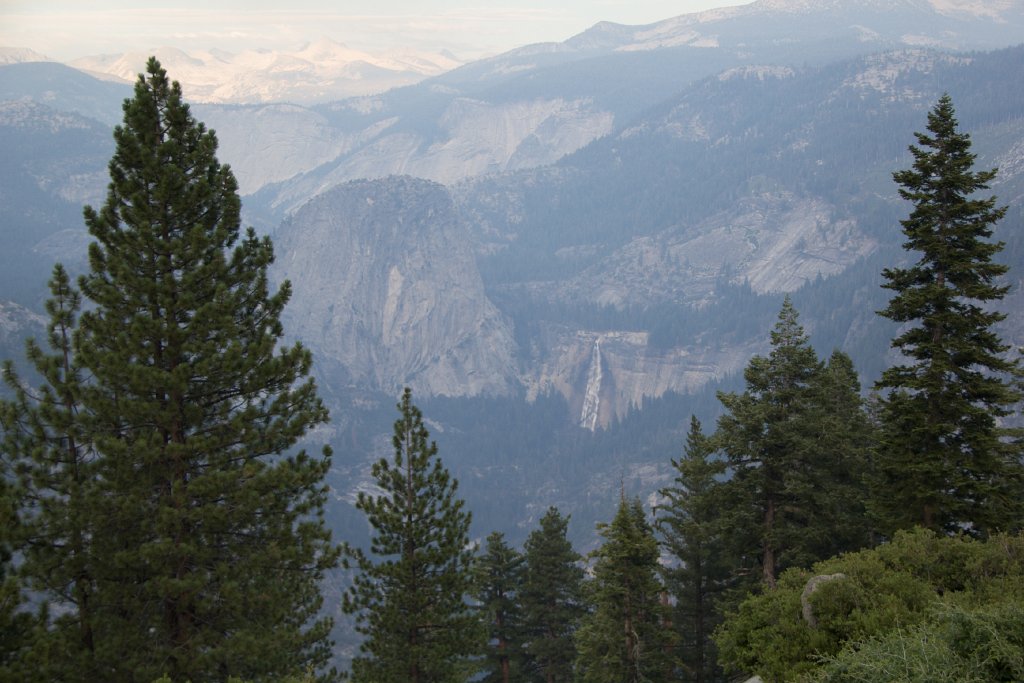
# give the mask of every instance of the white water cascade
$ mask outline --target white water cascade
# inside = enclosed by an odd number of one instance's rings
[[[594,345],[583,402],[580,420],[580,426],[591,431],[595,430],[598,423],[600,404],[600,394],[602,379],[602,361],[600,349],[600,338],[596,338]]]

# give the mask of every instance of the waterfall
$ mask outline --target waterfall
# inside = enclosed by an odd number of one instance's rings
[[[600,394],[602,379],[602,362],[600,348],[600,338],[597,338],[594,344],[580,419],[580,426],[591,431],[596,430],[600,405]]]

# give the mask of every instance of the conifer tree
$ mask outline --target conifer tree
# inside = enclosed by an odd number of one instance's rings
[[[522,680],[521,608],[518,601],[522,582],[523,556],[507,544],[502,533],[494,532],[487,537],[483,554],[478,558],[475,569],[474,596],[479,603],[479,611],[487,629],[487,643],[484,651],[483,676],[480,680],[489,683],[517,683]]]
[[[42,682],[50,679],[25,659],[32,646],[32,640],[36,633],[37,619],[27,608],[25,592],[16,574],[16,565],[13,558],[14,550],[21,545],[23,526],[20,513],[22,491],[7,457],[0,459],[0,681]]]
[[[801,444],[801,451],[807,454],[811,465],[797,472],[797,481],[802,480],[801,496],[810,502],[815,522],[806,528],[803,537],[809,555],[823,559],[845,551],[857,550],[872,545],[872,525],[867,509],[871,483],[868,477],[871,450],[877,437],[876,430],[869,417],[861,393],[861,385],[851,357],[840,351],[834,351],[810,385],[810,410],[805,419],[808,425]]]
[[[318,581],[338,557],[321,518],[328,460],[291,452],[298,439],[328,417],[308,376],[312,357],[302,346],[278,347],[283,331],[279,319],[290,292],[288,285],[270,295],[266,271],[273,258],[271,242],[240,231],[238,188],[230,169],[216,161],[216,137],[192,116],[177,85],[152,58],[124,107],[124,123],[116,128],[107,200],[98,212],[86,206],[85,221],[94,240],[89,249],[89,271],[79,282],[88,301],[69,350],[63,331],[54,357],[37,364],[47,382],[19,452],[39,451],[57,467],[53,485],[32,484],[47,504],[68,506],[65,521],[41,508],[34,534],[54,545],[25,562],[37,581],[40,568],[65,556],[64,588],[49,587],[45,598],[73,608],[78,642],[87,654],[60,675],[61,680],[150,681],[165,674],[173,680],[274,680],[323,665],[328,657],[330,619],[316,619],[321,603]],[[70,476],[76,464],[89,468],[85,482]],[[82,533],[81,552],[60,544]],[[81,484],[80,502],[70,487]]]
[[[723,489],[726,535],[735,546],[734,556],[756,561],[761,580],[769,587],[774,587],[778,571],[788,565],[803,563],[808,559],[801,546],[800,536],[812,512],[807,502],[794,496],[791,474],[813,467],[800,447],[805,434],[811,384],[822,368],[798,320],[798,314],[787,295],[771,337],[772,349],[768,357],[754,356],[745,371],[746,389],[742,394],[720,393],[719,398],[727,412],[719,419],[715,442],[724,452],[734,475]]]
[[[1023,520],[1021,432],[1004,429],[999,423],[1021,399],[1021,364],[992,328],[1006,316],[992,308],[1009,290],[996,282],[1008,269],[992,260],[1004,245],[990,240],[994,224],[1004,216],[1006,208],[997,208],[995,197],[979,197],[996,175],[996,170],[975,171],[969,135],[959,132],[951,97],[944,95],[928,115],[926,133],[916,133],[918,145],[909,147],[914,159],[912,168],[894,173],[901,197],[914,205],[908,218],[900,222],[907,239],[903,246],[917,260],[907,267],[884,269],[885,287],[895,293],[881,315],[905,326],[891,344],[906,359],[885,371],[880,380],[883,432],[877,460],[884,492],[880,511],[890,530],[915,524],[949,532],[965,528],[980,534],[1019,527]]]
[[[697,683],[709,683],[722,675],[716,664],[711,634],[720,620],[719,597],[730,585],[731,565],[722,531],[721,518],[721,485],[718,479],[725,471],[724,460],[713,458],[714,447],[710,439],[703,433],[701,423],[692,415],[683,458],[671,460],[676,474],[673,485],[659,492],[668,500],[659,510],[658,524],[665,537],[665,548],[678,560],[678,565],[666,572],[667,589],[677,600],[672,615],[673,628],[678,637],[679,659],[688,679]]]
[[[78,364],[71,344],[82,300],[62,265],[56,264],[49,284],[51,298],[47,301],[49,354],[32,339],[26,343],[28,360],[45,383],[35,393],[26,388],[8,360],[4,367],[4,379],[15,398],[0,404],[0,422],[4,429],[3,453],[17,466],[24,493],[19,508],[21,568],[26,587],[60,603],[62,616],[53,624],[46,643],[34,643],[36,652],[49,649],[52,655],[38,657],[37,669],[51,668],[50,675],[63,678],[68,671],[95,672],[94,598],[96,591],[94,560],[91,555],[92,540],[98,534],[118,532],[111,528],[101,529],[96,510],[97,458],[90,444],[81,401],[82,369]]]
[[[638,499],[628,500],[623,496],[613,522],[597,527],[605,542],[594,553],[594,579],[587,584],[593,611],[585,616],[577,633],[578,655],[578,679],[583,683],[658,683],[674,678],[673,634],[669,624],[669,606],[662,601],[666,591],[659,578],[658,545]]]
[[[343,610],[356,616],[358,632],[366,637],[352,666],[352,680],[358,683],[382,682],[444,683],[464,680],[467,658],[481,651],[482,632],[466,600],[472,589],[473,550],[469,541],[470,513],[464,509],[464,501],[456,496],[458,485],[442,464],[417,407],[412,404],[410,389],[406,389],[398,406],[400,416],[394,425],[394,460],[382,459],[372,465],[372,475],[381,492],[379,496],[360,492],[355,507],[365,513],[373,531],[369,556],[357,548],[346,547],[345,565],[359,570],[344,597]]]
[[[787,296],[772,334],[770,356],[752,358],[745,372],[747,387],[743,394],[718,394],[728,413],[720,417],[714,443],[725,455],[733,476],[721,486],[723,537],[729,540],[730,554],[744,568],[756,561],[762,583],[772,589],[779,571],[789,566],[803,566],[843,551],[864,547],[870,540],[863,502],[862,475],[872,432],[859,393],[859,381],[847,355],[835,352],[826,366],[819,361],[799,323],[797,312]]]
[[[581,560],[566,536],[569,519],[561,515],[557,508],[551,506],[540,521],[540,526],[530,534],[524,546],[525,567],[520,602],[522,607],[525,660],[524,671],[529,681],[540,683],[570,683],[574,678],[574,662],[576,658],[574,635],[585,609],[583,594],[583,568],[578,564]]]

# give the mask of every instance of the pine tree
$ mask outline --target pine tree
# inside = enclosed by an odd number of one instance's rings
[[[37,629],[37,619],[27,608],[25,592],[16,574],[17,565],[14,561],[14,551],[21,546],[23,527],[21,512],[23,490],[8,458],[4,457],[0,461],[0,682],[4,683],[17,681],[25,683],[50,679],[29,662],[25,661]]]
[[[86,206],[84,219],[95,241],[89,248],[89,271],[79,282],[89,302],[73,336],[70,360],[63,331],[53,359],[43,359],[49,389],[35,408],[37,450],[48,450],[59,475],[51,487],[35,485],[47,504],[68,505],[68,519],[42,512],[35,534],[52,537],[53,547],[26,563],[27,571],[70,552],[65,589],[51,589],[45,597],[66,606],[71,595],[79,642],[88,655],[60,677],[65,680],[149,681],[166,674],[174,681],[222,680],[234,676],[254,681],[275,680],[327,662],[330,619],[318,619],[320,577],[338,558],[321,517],[328,460],[291,452],[298,439],[328,417],[308,376],[312,357],[302,346],[278,347],[283,332],[279,319],[290,292],[287,284],[271,296],[266,273],[273,258],[271,242],[240,231],[238,188],[230,169],[216,161],[216,137],[193,118],[180,93],[154,58],[124,106],[124,124],[116,128],[107,199],[100,212]],[[89,469],[79,494],[70,494],[75,461]],[[58,545],[82,532],[81,553]]]
[[[890,529],[917,524],[935,530],[955,531],[965,528],[980,534],[1018,527],[1024,520],[1024,498],[1021,432],[1002,428],[999,421],[1023,398],[1018,384],[1023,372],[1018,360],[1005,355],[1009,349],[992,329],[1006,315],[991,308],[1009,289],[996,281],[1008,268],[992,261],[1004,244],[990,241],[994,224],[1004,216],[1006,208],[996,208],[996,197],[980,198],[976,193],[987,189],[997,170],[975,171],[970,136],[959,132],[951,97],[944,95],[928,115],[927,133],[916,133],[918,145],[909,147],[914,159],[913,168],[894,173],[901,197],[913,203],[912,213],[901,224],[907,239],[903,246],[918,260],[908,267],[884,269],[885,285],[895,294],[880,315],[907,326],[891,343],[906,359],[885,371],[876,387],[881,390],[883,431],[878,463],[885,492],[881,511]]]
[[[22,557],[21,574],[26,577],[26,588],[58,601],[63,613],[49,634],[50,644],[34,643],[35,650],[51,649],[55,656],[38,658],[53,667],[52,676],[61,676],[62,671],[95,672],[94,597],[96,592],[94,560],[91,556],[91,539],[102,533],[117,533],[113,528],[100,529],[95,507],[97,461],[82,417],[82,369],[78,364],[71,344],[82,300],[64,268],[57,263],[49,284],[51,296],[45,307],[50,316],[48,339],[50,355],[31,338],[27,343],[27,358],[44,382],[37,392],[28,391],[8,360],[4,365],[4,379],[15,398],[0,404],[0,421],[4,428],[3,452],[18,467],[24,493],[18,510],[21,535],[17,546]]]
[[[521,630],[522,623],[521,609],[518,601],[522,579],[523,559],[522,555],[506,544],[503,533],[495,532],[488,536],[483,554],[476,561],[474,595],[479,604],[479,611],[487,629],[488,641],[484,651],[483,676],[480,680],[486,683],[509,683],[521,681],[522,653]]]
[[[800,473],[810,472],[802,481],[801,496],[810,502],[815,522],[806,528],[803,538],[811,556],[822,559],[847,551],[859,550],[872,544],[872,526],[866,506],[869,495],[868,470],[871,450],[877,437],[876,430],[869,417],[861,393],[861,384],[851,358],[843,352],[834,351],[810,385],[810,408],[806,420],[808,425],[800,448],[811,460],[812,466]]]
[[[574,677],[573,669],[576,656],[574,635],[585,609],[583,594],[583,570],[579,564],[581,560],[566,536],[569,519],[561,515],[557,508],[551,507],[540,520],[540,526],[530,534],[524,546],[525,567],[520,602],[522,607],[525,660],[524,670],[529,681],[540,683],[570,683]]]
[[[678,561],[679,565],[666,572],[667,587],[677,602],[672,617],[674,631],[678,634],[680,661],[690,680],[696,683],[708,683],[719,678],[721,673],[716,664],[711,634],[720,620],[719,597],[730,584],[731,566],[721,528],[720,476],[725,472],[724,460],[713,458],[714,446],[702,430],[701,422],[692,415],[683,458],[671,461],[676,473],[673,485],[659,492],[668,500],[659,510],[658,526],[663,530],[666,548]]]
[[[659,683],[674,678],[673,638],[669,623],[669,606],[662,602],[666,590],[659,579],[658,545],[638,499],[628,500],[623,496],[613,522],[597,527],[605,542],[594,553],[594,578],[588,585],[593,611],[585,616],[577,634],[579,680],[583,683]]]
[[[768,357],[754,356],[744,373],[747,387],[743,394],[720,393],[718,397],[727,411],[719,420],[715,440],[725,454],[733,476],[723,489],[726,535],[735,546],[734,556],[758,561],[761,581],[773,589],[779,571],[788,565],[808,563],[808,557],[801,545],[801,535],[812,512],[807,501],[796,498],[792,487],[796,475],[809,476],[811,466],[801,448],[807,426],[805,417],[809,409],[810,386],[822,367],[798,322],[798,315],[787,295],[771,337],[772,349]]]
[[[480,629],[466,599],[472,588],[472,550],[469,539],[470,514],[456,495],[458,484],[445,469],[423,423],[421,411],[412,403],[410,389],[406,389],[398,406],[400,417],[394,424],[394,460],[381,459],[372,466],[372,474],[382,494],[374,496],[360,491],[355,507],[365,513],[373,530],[370,556],[356,548],[346,548],[345,565],[359,570],[344,598],[344,611],[357,617],[357,631],[366,637],[352,666],[352,679],[357,682],[424,683],[462,681],[467,658],[480,651]]]

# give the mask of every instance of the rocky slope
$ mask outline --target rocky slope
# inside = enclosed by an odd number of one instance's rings
[[[456,98],[446,103],[436,121],[412,125],[400,116],[367,119],[364,126],[344,135],[337,129],[302,140],[301,144],[318,146],[317,157],[303,157],[306,172],[279,186],[270,188],[269,204],[276,213],[290,213],[310,197],[338,184],[356,179],[381,178],[391,175],[410,175],[446,184],[489,173],[535,167],[553,162],[612,130],[613,116],[596,108],[590,100],[543,99],[498,103],[466,98]],[[237,139],[233,113],[224,112],[232,121],[218,128],[227,143],[226,158],[246,147]],[[328,111],[350,110],[354,106],[376,106],[369,103],[344,102],[331,106]],[[339,153],[322,163],[312,162],[336,147]],[[269,184],[277,178],[265,173],[260,176],[263,184]],[[261,162],[256,168],[267,168]]]
[[[515,381],[514,344],[508,324],[485,296],[466,228],[460,222],[448,194],[442,186],[424,180],[400,177],[377,182],[355,182],[337,187],[308,203],[281,227],[275,242],[279,257],[273,271],[275,278],[292,280],[295,296],[284,317],[287,331],[316,350],[318,362],[337,365],[352,384],[394,395],[407,385],[419,394],[449,396],[503,395],[510,392]]]
[[[690,394],[741,371],[751,356],[763,347],[762,339],[751,339],[739,344],[719,344],[709,336],[697,336],[688,344],[669,349],[652,348],[649,332],[634,330],[588,330],[550,323],[541,338],[535,362],[531,363],[524,379],[527,389],[527,400],[533,400],[545,393],[557,392],[567,401],[571,415],[578,426],[591,431],[607,427],[643,406],[646,401],[660,398],[668,392]]]

